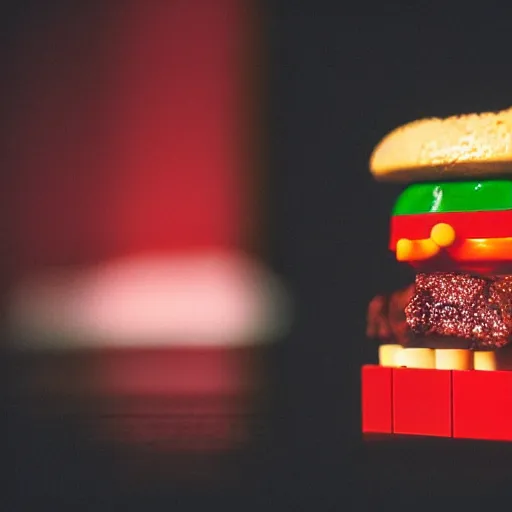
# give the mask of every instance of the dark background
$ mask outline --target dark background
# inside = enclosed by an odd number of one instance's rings
[[[354,472],[361,440],[359,433],[359,367],[376,359],[376,345],[364,339],[366,305],[374,294],[401,287],[413,279],[410,270],[398,266],[387,252],[388,214],[400,187],[374,183],[368,171],[368,159],[375,144],[394,127],[418,118],[503,109],[512,104],[509,17],[494,11],[489,18],[447,18],[445,11],[403,9],[381,13],[353,4],[351,15],[337,3],[299,3],[281,0],[263,6],[268,96],[265,108],[270,176],[267,219],[268,261],[286,279],[296,299],[296,322],[290,337],[273,350],[270,367],[274,381],[275,411],[269,424],[275,433],[248,482],[227,493],[218,493],[202,502],[201,492],[146,495],[131,504],[138,510],[155,503],[169,503],[170,495],[188,499],[178,505],[218,503],[292,510],[315,502],[319,510],[342,510],[355,508],[367,490],[364,475]],[[43,15],[45,10],[63,7],[56,2],[9,2],[2,7],[2,55],[8,59],[10,39],[29,16]],[[27,445],[22,432],[7,441],[19,451]],[[45,447],[55,439],[41,436],[35,450]]]
[[[398,265],[387,251],[388,214],[401,187],[374,183],[368,171],[368,159],[375,144],[394,127],[419,118],[504,109],[512,105],[512,72],[507,64],[510,40],[506,27],[510,19],[495,12],[488,18],[470,18],[466,13],[450,21],[447,11],[423,10],[382,14],[350,15],[338,7],[296,8],[282,1],[269,18],[269,34],[272,77],[269,131],[272,146],[273,210],[271,229],[275,264],[289,279],[300,300],[299,322],[287,345],[283,346],[283,381],[288,383],[287,403],[292,404],[294,419],[290,420],[289,431],[294,431],[293,466],[300,475],[288,476],[290,486],[295,479],[306,489],[308,483],[325,489],[325,496],[338,496],[338,503],[343,503],[343,466],[352,467],[353,456],[349,446],[357,445],[359,381],[358,371],[362,361],[374,361],[376,346],[364,339],[365,307],[374,294],[400,288],[412,280],[411,271]],[[356,496],[369,492],[367,480],[359,474]],[[408,485],[405,481],[399,494],[408,496]],[[478,477],[467,482],[478,490]],[[438,461],[454,467],[453,460]]]

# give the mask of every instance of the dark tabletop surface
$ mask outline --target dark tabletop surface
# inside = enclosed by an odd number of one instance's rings
[[[65,393],[59,397],[14,393],[12,384],[4,396],[7,442],[2,458],[9,484],[5,496],[11,510],[23,510],[26,504],[58,503],[98,510],[152,510],[178,503],[178,510],[213,508],[255,510],[378,510],[381,506],[411,504],[416,508],[431,507],[454,502],[458,507],[475,504],[475,500],[510,500],[512,485],[512,443],[472,441],[412,436],[361,435],[358,406],[343,408],[345,415],[339,422],[333,422],[334,415],[320,415],[321,407],[305,409],[298,415],[275,389],[273,399],[252,401],[252,407],[241,397],[196,397],[192,403],[190,397],[168,396],[73,396]],[[19,378],[28,378],[20,361],[13,367]],[[247,433],[231,444],[231,433]]]

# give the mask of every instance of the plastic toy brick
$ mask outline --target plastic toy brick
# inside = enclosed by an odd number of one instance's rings
[[[512,441],[512,371],[453,371],[453,435],[457,438],[462,438],[490,440]]]
[[[399,197],[393,210],[393,215],[416,214],[442,212],[462,212],[512,209],[512,180],[471,180],[469,181],[459,181],[416,183],[409,186]]]
[[[392,368],[373,365],[365,365],[362,369],[362,431],[368,433],[392,433]]]
[[[455,262],[510,262],[512,251],[512,237],[502,238],[492,238],[468,239],[455,243],[451,246],[442,244],[432,236],[431,238],[418,240],[401,239],[397,242],[396,249],[397,261],[419,261],[428,259],[438,254],[441,248],[446,247],[448,257]],[[450,225],[437,224],[433,229],[441,227]]]
[[[389,248],[394,251],[398,240],[402,238],[414,240],[428,239],[433,226],[440,223],[450,224],[454,229],[458,239],[463,240],[470,238],[504,238],[512,236],[512,210],[497,210],[493,211],[467,212],[434,213],[407,215],[396,215],[391,217]]]
[[[393,432],[397,434],[403,434],[446,437],[452,437],[452,401],[451,394],[452,379],[450,370],[394,368],[393,373]]]
[[[409,184],[396,201],[391,217],[389,247],[399,262],[405,262],[416,271],[416,280],[412,296],[401,317],[405,328],[409,328],[420,346],[436,346],[435,360],[425,364],[414,361],[415,352],[400,351],[402,362],[417,368],[397,367],[391,369],[392,433],[397,434],[491,440],[512,441],[512,371],[495,371],[495,355],[480,367],[477,363],[477,352],[456,358],[453,353],[442,353],[458,337],[463,344],[471,338],[480,349],[500,350],[510,342],[510,307],[512,292],[502,277],[482,290],[478,275],[493,278],[512,274],[512,180],[509,174],[512,157],[511,147],[505,150],[500,137],[510,137],[512,132],[506,123],[512,113],[511,109],[503,112],[454,116],[444,119],[426,119],[407,124],[389,133],[375,148],[370,159],[370,171],[379,180],[399,181]],[[373,402],[379,391],[366,389],[363,406],[368,417],[380,411]],[[500,123],[498,142],[489,144],[488,123]],[[391,323],[390,311],[380,315]],[[364,375],[370,387],[376,386],[368,376]],[[493,294],[487,301],[487,289]],[[469,145],[467,138],[468,132],[472,137]],[[467,370],[461,368],[483,368]]]
[[[459,245],[454,245],[449,253],[452,258],[457,261],[503,261],[508,262],[511,260],[512,248],[512,237],[506,238],[469,239],[464,241]]]

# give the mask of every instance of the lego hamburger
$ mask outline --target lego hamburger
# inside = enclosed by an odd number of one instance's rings
[[[390,231],[390,250],[394,252],[398,261],[411,265],[416,273],[415,284],[405,308],[405,319],[411,334],[406,350],[397,350],[395,363],[404,366],[447,368],[478,368],[480,364],[493,368],[494,351],[512,342],[512,108],[501,112],[463,115],[441,119],[435,118],[416,121],[393,130],[377,145],[370,159],[370,169],[376,180],[398,182],[406,185],[396,202],[392,211]]]

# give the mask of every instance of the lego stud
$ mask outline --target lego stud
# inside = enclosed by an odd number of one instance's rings
[[[379,346],[379,365],[389,367],[397,367],[398,354],[403,350],[403,346],[396,344],[384,344]]]
[[[461,349],[435,349],[435,369],[452,370],[469,370],[473,369],[473,356],[471,350]]]
[[[497,368],[496,355],[494,351],[475,351],[473,355],[474,361],[473,365],[475,370],[496,371]]]
[[[396,247],[396,257],[398,261],[419,261],[428,259],[438,254],[440,250],[440,246],[435,243],[432,239],[411,240],[403,238],[398,241]]]
[[[451,246],[454,242],[456,237],[455,231],[451,225],[444,223],[437,223],[431,230],[430,234],[430,238],[440,247],[447,247]]]
[[[397,361],[397,366],[402,367],[412,368],[435,369],[435,352],[433,349],[425,348],[406,348],[397,353],[396,359]]]
[[[412,253],[413,249],[413,243],[410,239],[403,238],[397,241],[396,248],[396,259],[399,261],[406,261]]]

